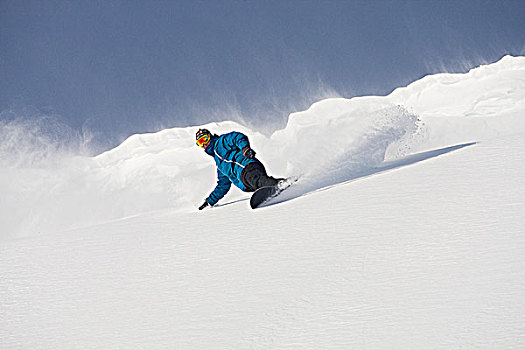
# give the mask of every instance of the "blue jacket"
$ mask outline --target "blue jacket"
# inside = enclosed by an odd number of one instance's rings
[[[218,181],[216,187],[206,200],[211,205],[215,205],[220,199],[226,195],[230,188],[232,183],[244,192],[246,188],[242,182],[241,177],[242,172],[247,164],[259,162],[256,158],[250,159],[245,157],[242,152],[243,147],[249,147],[249,142],[247,136],[238,132],[231,132],[220,136],[213,135],[210,144],[205,151],[206,153],[214,158],[217,168]]]

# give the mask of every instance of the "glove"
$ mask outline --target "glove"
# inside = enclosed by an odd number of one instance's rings
[[[209,203],[207,201],[203,201],[205,202],[197,209],[202,210],[208,206],[209,206]]]
[[[251,159],[255,157],[255,151],[248,146],[247,146],[242,149],[242,151],[243,155],[247,158],[249,158]]]

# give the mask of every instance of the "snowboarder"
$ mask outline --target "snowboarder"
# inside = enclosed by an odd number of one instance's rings
[[[244,192],[253,192],[258,189],[265,186],[277,186],[282,179],[276,179],[267,175],[266,171],[263,165],[255,156],[255,152],[250,146],[247,136],[239,132],[232,132],[221,135],[212,135],[210,131],[206,129],[199,129],[196,134],[196,144],[204,149],[205,153],[213,157],[216,163],[218,180],[215,188],[209,196],[199,208],[200,211],[208,206],[214,206],[229,190],[232,183]]]

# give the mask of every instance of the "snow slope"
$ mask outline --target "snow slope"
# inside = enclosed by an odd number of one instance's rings
[[[173,129],[146,135],[134,135],[117,148],[93,158],[69,158],[36,167],[7,167],[2,169],[0,284],[0,348],[17,349],[126,348],[175,349],[380,349],[521,348],[525,346],[525,217],[525,185],[523,181],[525,153],[525,57],[505,57],[499,62],[474,69],[466,74],[439,74],[424,78],[385,97],[365,97],[319,101],[307,111],[291,114],[287,127],[267,137],[230,122],[206,125],[217,134],[234,129],[248,133],[253,147],[273,175],[302,174],[300,180],[279,203],[251,212],[246,195],[234,189],[217,207],[199,213],[195,208],[213,187],[215,179],[214,162],[193,144],[194,128]]]

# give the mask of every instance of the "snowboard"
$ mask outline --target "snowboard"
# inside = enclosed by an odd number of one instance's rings
[[[270,186],[262,187],[256,190],[251,197],[250,201],[250,205],[252,209],[256,209],[269,200],[276,197],[285,190],[291,186],[291,184],[297,181],[298,177],[287,178],[284,185],[279,188],[278,186]]]

